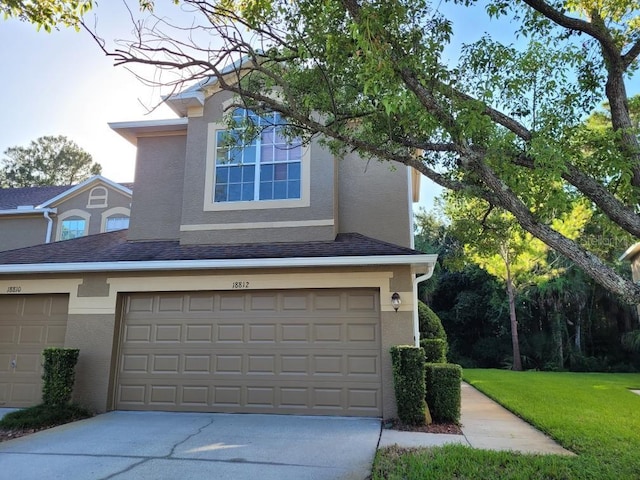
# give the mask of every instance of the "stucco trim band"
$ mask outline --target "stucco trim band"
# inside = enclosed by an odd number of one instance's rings
[[[218,224],[204,224],[180,225],[180,231],[200,231],[223,230],[249,229],[264,228],[286,228],[305,227],[328,226],[334,226],[334,219],[327,219],[325,220],[291,221],[271,222],[236,223]]]

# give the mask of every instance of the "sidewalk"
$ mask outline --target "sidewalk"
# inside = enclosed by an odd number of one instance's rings
[[[396,444],[402,447],[423,447],[438,446],[451,443],[467,445],[478,449],[519,451],[524,453],[574,455],[551,439],[498,404],[466,383],[462,383],[461,424],[463,435],[435,434],[416,432],[406,432],[387,429],[383,429],[379,444],[379,448]]]

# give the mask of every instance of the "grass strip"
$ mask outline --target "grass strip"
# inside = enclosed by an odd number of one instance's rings
[[[508,479],[588,480],[640,478],[640,396],[630,393],[629,389],[640,389],[640,374],[614,374],[547,372],[515,372],[503,370],[468,369],[463,372],[464,379],[518,415],[553,437],[566,448],[577,453],[576,458],[551,455],[537,455],[479,450],[457,445],[432,448],[407,450],[394,447],[379,451],[375,459],[372,478],[376,480],[387,479]]]

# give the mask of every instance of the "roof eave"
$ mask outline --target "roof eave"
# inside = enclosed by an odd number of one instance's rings
[[[56,196],[37,206],[38,209],[44,209],[50,206],[87,188],[91,185],[95,183],[101,182],[122,193],[130,197],[132,194],[132,190],[124,186],[114,182],[101,175],[95,175],[68,189]]]
[[[181,117],[187,117],[189,108],[196,107],[203,107],[205,103],[205,95],[203,91],[200,90],[196,91],[188,91],[164,97],[163,99],[168,106],[178,115]],[[204,85],[200,87],[204,89]]]
[[[303,267],[378,266],[393,266],[406,265],[414,267],[427,267],[431,270],[437,261],[437,255],[428,254],[418,255],[389,255],[367,256],[317,257],[270,258],[258,259],[230,259],[196,260],[144,261],[55,263],[21,264],[14,264],[0,265],[0,275],[15,274],[65,273],[106,272],[129,272],[183,270],[227,269],[250,268],[280,268]]]
[[[150,120],[138,121],[112,122],[108,123],[109,127],[135,146],[139,137],[160,134],[176,133],[181,132],[186,133],[188,118],[178,118],[174,119]]]
[[[10,209],[0,210],[0,216],[11,215],[29,215],[33,214],[42,215],[46,212],[47,213],[57,213],[57,208],[35,208],[31,209]]]

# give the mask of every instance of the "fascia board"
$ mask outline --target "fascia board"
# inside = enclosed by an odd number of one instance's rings
[[[205,103],[205,95],[202,90],[192,91],[186,90],[186,91],[176,94],[168,96],[163,99],[174,112],[181,117],[186,117],[188,112],[189,107],[203,107]],[[198,88],[204,88],[204,85],[199,85]]]
[[[437,255],[429,254],[421,255],[392,255],[370,256],[328,257],[310,257],[249,259],[147,261],[99,262],[16,264],[0,265],[0,274],[55,273],[101,272],[117,272],[183,270],[258,268],[322,267],[359,266],[390,266],[399,265],[422,266],[434,266],[437,260]]]
[[[167,119],[140,121],[108,122],[110,128],[134,145],[137,145],[137,137],[147,134],[152,134],[158,132],[166,132],[182,130],[186,130],[188,122],[188,118],[179,118],[175,119]]]
[[[132,196],[132,191],[128,188],[118,184],[100,175],[96,175],[76,185],[56,196],[37,206],[36,208],[45,208],[64,199],[73,195],[78,192],[90,187],[92,184],[101,182],[129,196]]]
[[[36,214],[41,215],[45,212],[50,213],[57,213],[57,208],[43,208],[37,207],[32,209],[14,209],[0,210],[0,216],[9,215],[25,215]]]

